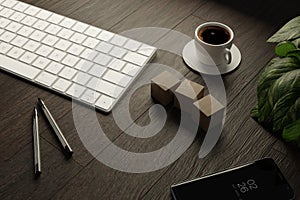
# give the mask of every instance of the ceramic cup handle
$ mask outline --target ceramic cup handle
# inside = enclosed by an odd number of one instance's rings
[[[227,62],[227,64],[230,64],[232,60],[232,58],[231,51],[227,48],[225,48],[225,52],[224,57],[225,55],[225,59]]]

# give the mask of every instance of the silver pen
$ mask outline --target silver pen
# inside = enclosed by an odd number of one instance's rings
[[[38,100],[44,113],[46,117],[53,129],[60,142],[67,153],[71,154],[69,155],[73,154],[73,151],[65,138],[59,127],[55,121],[53,117],[43,101],[39,97]]]
[[[39,133],[38,118],[37,111],[36,107],[34,107],[33,120],[33,134],[34,158],[34,171],[36,176],[39,176],[41,173],[41,165],[40,150],[39,137]]]

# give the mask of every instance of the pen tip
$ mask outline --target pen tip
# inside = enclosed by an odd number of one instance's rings
[[[40,171],[36,171],[35,174],[35,178],[41,177],[40,176],[42,172]]]

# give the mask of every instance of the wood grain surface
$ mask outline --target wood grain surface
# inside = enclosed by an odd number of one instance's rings
[[[22,0],[28,3],[116,33],[130,36],[128,30],[144,27],[158,27],[176,31],[185,34],[187,38],[193,38],[195,28],[200,24],[207,21],[220,21],[231,26],[235,34],[234,42],[242,54],[242,61],[238,69],[229,74],[222,76],[227,96],[227,110],[226,121],[220,139],[210,154],[201,160],[197,157],[205,134],[199,129],[196,139],[183,155],[173,163],[159,170],[147,173],[129,173],[116,170],[100,162],[86,149],[79,136],[74,121],[73,112],[79,113],[79,117],[86,118],[95,112],[92,109],[77,103],[72,104],[71,100],[63,97],[4,72],[0,71],[0,142],[0,199],[107,199],[111,200],[126,199],[171,199],[170,185],[240,165],[265,157],[272,157],[277,163],[295,191],[297,198],[300,198],[300,150],[292,144],[288,144],[273,136],[256,123],[249,115],[250,111],[256,104],[256,89],[258,76],[267,62],[274,56],[274,45],[266,43],[267,39],[286,22],[299,14],[298,1],[283,1],[235,0],[231,1],[219,0],[58,0]],[[131,87],[128,92],[133,96],[125,95],[121,101],[130,100],[129,111],[117,105],[121,112],[129,112],[133,121],[121,129],[115,121],[112,113],[106,115],[97,111],[95,118],[86,121],[89,131],[96,131],[99,123],[107,136],[114,144],[127,151],[140,153],[154,151],[166,145],[175,137],[180,121],[180,112],[171,108],[167,108],[167,119],[165,125],[155,136],[145,139],[136,138],[128,135],[122,130],[133,132],[137,130],[136,125],[145,126],[151,123],[151,108],[154,104],[150,94],[150,84],[135,90]],[[33,158],[31,124],[33,107],[37,102],[38,97],[43,98],[75,152],[72,158],[66,159],[57,139],[44,118],[40,113],[41,152],[43,173],[39,179],[35,179],[33,173]],[[169,66],[187,78],[201,84],[205,84],[201,75],[190,70],[183,61],[180,55],[160,49],[152,62]],[[170,37],[167,31],[148,38],[144,42],[157,46],[164,44],[170,47],[183,45],[187,42],[178,36]],[[110,145],[103,143],[100,148],[92,149],[94,155],[103,156]],[[156,116],[153,120],[158,123],[160,118]],[[140,34],[132,38],[142,38]],[[128,157],[123,158],[125,164]],[[90,137],[87,130],[86,138]],[[143,130],[140,134],[146,134]]]

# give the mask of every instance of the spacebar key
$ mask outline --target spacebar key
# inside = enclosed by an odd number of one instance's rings
[[[31,80],[41,71],[29,65],[23,63],[14,59],[10,58],[0,54],[0,68],[5,70],[6,71],[10,72],[19,76],[24,77]]]

